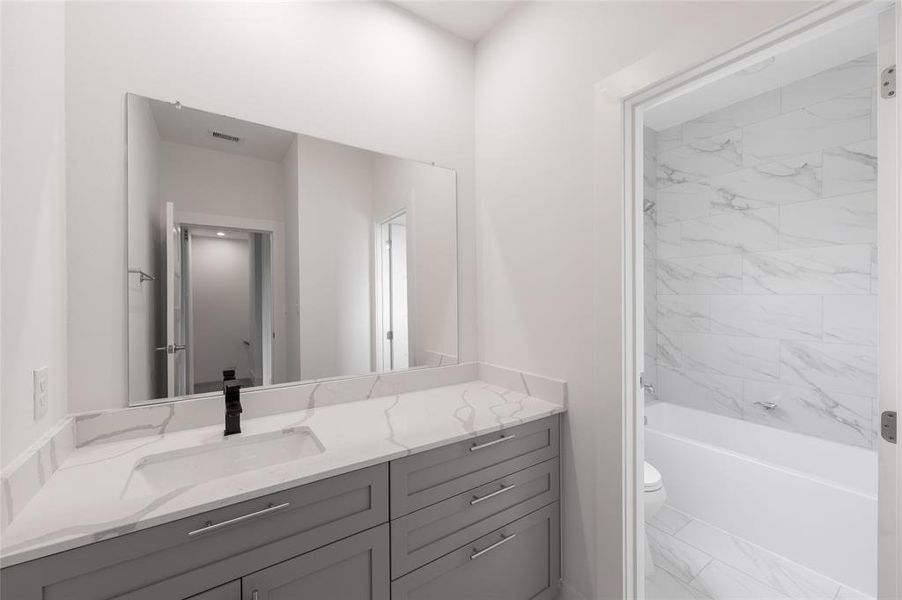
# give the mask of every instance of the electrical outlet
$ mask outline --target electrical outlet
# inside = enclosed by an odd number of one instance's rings
[[[33,371],[33,395],[34,419],[37,420],[41,418],[47,413],[48,405],[48,398],[49,376],[48,368],[46,366]]]

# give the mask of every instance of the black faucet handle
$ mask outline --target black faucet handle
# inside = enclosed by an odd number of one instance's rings
[[[223,381],[228,381],[236,379],[236,369],[226,369],[222,371]]]
[[[240,393],[241,385],[239,381],[235,380],[225,381],[223,385],[223,390],[227,412],[236,413],[242,413],[242,408],[240,402]]]

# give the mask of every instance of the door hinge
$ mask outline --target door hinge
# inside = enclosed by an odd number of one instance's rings
[[[388,331],[386,334],[386,339],[391,341],[392,339],[393,341],[393,331]]]
[[[896,95],[896,65],[890,65],[881,72],[880,79],[880,92],[882,98],[894,98]]]
[[[881,434],[884,440],[891,443],[897,443],[897,413],[894,411],[884,411],[881,416]]]

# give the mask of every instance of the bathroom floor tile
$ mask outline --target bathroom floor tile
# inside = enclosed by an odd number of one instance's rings
[[[669,506],[665,505],[647,522],[653,526],[667,534],[673,535],[690,523],[693,519],[687,515]]]
[[[691,581],[711,560],[711,556],[672,536],[649,525],[646,530],[654,564],[664,569],[686,582]]]
[[[650,577],[646,577],[645,581],[646,585],[646,600],[687,600],[696,599],[713,600],[713,599],[672,574],[663,568],[656,568],[655,573]]]
[[[856,590],[841,586],[836,595],[834,600],[876,600],[871,597]]]
[[[833,598],[839,588],[838,584],[811,570],[787,560],[758,546],[698,520],[693,520],[676,534],[676,537],[712,556],[723,563],[737,569],[776,590],[792,598],[820,600]]]
[[[765,600],[789,598],[803,600],[874,600],[854,589],[843,587],[837,582],[748,541],[666,505],[645,525],[656,570],[652,576],[646,578],[647,598],[656,600],[665,599],[708,598],[712,600]]]
[[[792,597],[781,593],[755,579],[743,572],[717,560],[713,560],[710,564],[705,567],[691,583],[692,586],[709,597],[719,600],[781,600]]]

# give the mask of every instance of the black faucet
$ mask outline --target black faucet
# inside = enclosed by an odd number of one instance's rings
[[[223,389],[225,400],[225,426],[224,435],[227,436],[241,432],[240,421],[240,415],[242,411],[240,400],[240,382],[233,380],[226,380],[223,384]]]

